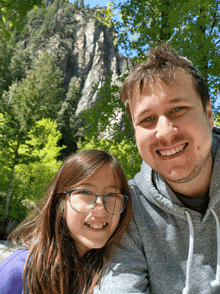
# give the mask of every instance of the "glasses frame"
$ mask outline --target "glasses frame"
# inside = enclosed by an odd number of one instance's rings
[[[125,201],[123,210],[119,213],[115,214],[114,213],[110,213],[106,208],[105,203],[105,198],[108,197],[106,196],[111,197],[110,195],[98,195],[93,192],[89,190],[83,189],[74,189],[74,190],[62,192],[65,194],[69,194],[69,197],[71,197],[71,193],[74,191],[79,191],[84,190],[93,194],[94,196],[95,194],[95,200],[93,201],[94,203],[88,210],[84,211],[78,211],[73,208],[71,204],[71,200],[70,203],[70,205],[73,210],[79,213],[84,213],[89,211],[93,208],[95,207],[98,197],[100,197],[104,198],[103,205],[106,211],[111,215],[120,215],[125,209],[128,201],[130,197],[130,196],[122,194],[123,193],[113,193],[116,194],[120,194],[124,196]]]

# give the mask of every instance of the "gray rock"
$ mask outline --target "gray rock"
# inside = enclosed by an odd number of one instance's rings
[[[14,252],[18,250],[18,248],[14,246],[13,245],[8,243],[5,241],[0,241],[0,262],[4,260],[7,257]]]
[[[55,16],[50,22],[49,32],[47,37],[40,39],[36,37],[44,24],[43,18],[34,18],[29,24],[27,28],[28,32],[22,40],[22,43],[25,48],[31,50],[33,58],[41,54],[46,51],[53,55],[59,68],[62,70],[64,78],[64,84],[66,91],[64,95],[64,99],[69,87],[70,80],[74,77],[77,79],[80,90],[80,94],[76,114],[79,115],[82,110],[89,108],[100,99],[94,86],[101,87],[103,83],[109,78],[109,72],[113,72],[113,80],[116,81],[119,76],[131,66],[131,62],[118,52],[118,48],[114,43],[114,37],[115,33],[113,27],[109,27],[97,21],[96,16],[99,10],[104,16],[104,8],[97,7],[90,9],[73,10],[73,4],[68,3],[66,7],[62,7],[57,11]],[[47,4],[54,2],[50,0]]]

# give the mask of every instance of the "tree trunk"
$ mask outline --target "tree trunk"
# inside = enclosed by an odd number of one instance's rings
[[[8,185],[8,190],[6,198],[5,214],[5,217],[9,216],[8,215],[9,206],[11,194],[12,188],[12,186],[14,178],[15,164],[14,165],[12,168],[10,179],[9,186]]]
[[[14,159],[11,171],[10,179],[9,180],[8,190],[6,198],[5,215],[6,218],[8,215],[9,206],[11,194],[12,192],[12,186],[14,179],[15,167],[17,163],[18,159],[18,150],[20,145],[20,141],[18,139],[17,144],[15,151]]]

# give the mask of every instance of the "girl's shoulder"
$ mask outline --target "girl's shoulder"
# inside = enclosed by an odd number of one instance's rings
[[[25,262],[28,254],[28,250],[18,250],[3,260],[0,264],[0,293],[16,294],[20,294],[22,293],[23,283],[22,276]]]

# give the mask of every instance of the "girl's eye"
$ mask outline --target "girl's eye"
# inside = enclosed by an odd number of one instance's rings
[[[118,193],[109,193],[105,196],[116,196],[114,195]]]
[[[79,190],[79,193],[84,194],[90,194],[91,192],[87,190]]]

